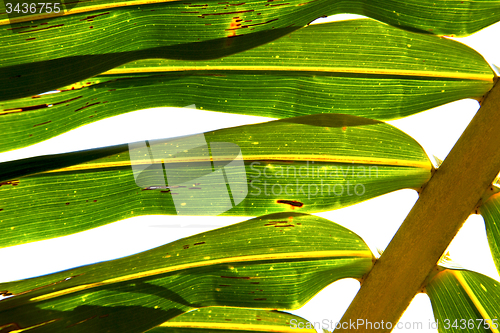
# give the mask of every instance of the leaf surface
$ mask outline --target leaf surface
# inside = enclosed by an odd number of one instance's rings
[[[148,333],[180,333],[189,332],[193,333],[210,332],[223,332],[227,333],[234,332],[263,332],[295,333],[299,328],[302,333],[316,333],[313,324],[303,318],[284,312],[237,308],[223,307],[207,307],[194,310],[174,318],[148,331]],[[323,329],[323,333],[328,331]]]
[[[447,39],[405,31],[371,20],[352,20],[309,26],[277,40],[251,50],[216,60],[196,61],[155,59],[135,61],[110,70],[100,75],[57,89],[58,93],[31,96],[0,103],[0,120],[3,125],[3,134],[0,138],[0,151],[15,149],[42,141],[77,127],[112,116],[141,109],[166,106],[181,107],[195,104],[198,109],[279,118],[321,113],[340,113],[384,120],[400,118],[462,98],[480,98],[491,89],[494,75],[486,61],[475,51],[460,43]],[[29,84],[39,84],[38,92],[45,89],[46,80],[35,81]],[[11,83],[4,91],[25,91]]]
[[[452,269],[447,269],[440,266],[439,271],[426,286],[426,291],[431,300],[435,318],[439,325],[438,332],[488,332],[496,333],[500,332],[500,282],[478,273],[466,270]]]
[[[487,199],[479,208],[479,212],[484,219],[488,241],[493,258],[494,262],[498,272],[500,272],[500,195],[498,192],[498,188],[492,186],[493,191],[497,192]]]
[[[276,0],[270,1],[256,0],[244,2],[232,0],[221,2],[215,0],[188,2],[166,0],[110,1],[97,0],[93,1],[79,1],[70,9],[57,14],[40,13],[9,19],[2,2],[0,9],[0,51],[2,58],[0,66],[0,100],[30,96],[61,87],[96,75],[124,63],[147,58],[158,58],[192,60],[212,59],[243,51],[268,42],[303,27],[318,17],[340,13],[354,13],[368,16],[402,28],[441,35],[467,35],[500,20],[500,2],[496,0],[483,1],[433,0],[392,1],[382,0],[333,1],[327,0]],[[44,89],[29,84],[34,82],[43,82]]]
[[[259,124],[234,127],[201,134],[171,139],[147,141],[70,153],[29,158],[0,164],[0,232],[2,236],[2,247],[71,234],[130,217],[149,214],[199,215],[232,215],[255,216],[282,211],[315,212],[337,209],[403,188],[419,188],[430,178],[432,165],[421,146],[409,136],[392,126],[378,121],[347,115],[329,115],[325,114],[284,119]]]
[[[366,244],[354,233],[332,222],[316,216],[294,213],[281,213],[261,217],[189,237],[145,252],[115,260],[80,267],[40,277],[0,284],[1,293],[12,296],[0,302],[0,328],[31,329],[35,332],[102,332],[141,332],[154,327],[182,313],[199,307],[216,306],[249,307],[271,309],[297,309],[327,285],[341,278],[360,278],[372,268],[373,256]]]

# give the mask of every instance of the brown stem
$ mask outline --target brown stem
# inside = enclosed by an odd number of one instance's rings
[[[390,332],[397,322],[415,295],[420,292],[425,279],[432,270],[456,234],[475,207],[500,170],[500,80],[484,99],[481,107],[441,166],[434,174],[389,245],[366,278],[361,288],[342,319],[343,328],[335,330],[341,332]],[[383,322],[384,329],[377,329],[364,325],[357,326],[351,324],[360,320],[379,325]]]

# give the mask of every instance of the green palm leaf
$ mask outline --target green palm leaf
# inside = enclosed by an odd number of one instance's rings
[[[485,222],[486,230],[488,241],[497,271],[500,272],[500,200],[497,187],[493,186],[492,185],[490,193],[494,193],[479,207],[479,212],[483,218]]]
[[[85,124],[127,112],[151,107],[196,105],[198,109],[280,118],[319,113],[341,113],[385,120],[403,117],[462,98],[480,98],[491,89],[494,75],[486,61],[475,51],[460,43],[442,38],[404,31],[372,20],[354,20],[313,25],[260,47],[220,59],[207,61],[165,60],[157,59],[132,62],[86,80],[59,89],[59,93],[40,95],[0,102],[0,118],[4,127],[0,142],[0,151],[18,148],[39,142]],[[9,81],[3,92],[9,97],[16,91],[25,91]],[[38,85],[37,93],[46,88],[46,80],[34,81],[30,85]],[[82,67],[81,71],[88,71],[89,67]]]
[[[231,0],[222,2],[213,1],[189,2],[157,0],[153,1],[107,1],[80,1],[70,10],[55,14],[38,13],[9,19],[5,7],[0,8],[0,52],[2,59],[0,70],[2,100],[29,96],[70,84],[95,75],[124,63],[146,58],[162,58],[191,60],[212,59],[243,51],[276,39],[304,26],[320,16],[347,13],[363,14],[396,26],[430,33],[450,35],[467,35],[500,20],[500,2],[496,0],[485,1],[431,0],[407,1],[363,0],[345,2],[324,0],[305,1],[299,0],[252,1],[244,2]],[[28,87],[30,82],[43,82],[45,89],[39,90]],[[23,87],[22,91],[11,87]]]
[[[148,331],[148,333],[183,333],[188,332],[192,333],[211,332],[231,333],[236,332],[262,332],[293,333],[298,331],[299,328],[301,333],[316,333],[313,324],[300,317],[284,312],[237,308],[223,307],[207,307],[194,310],[176,317]],[[324,328],[322,332],[328,332]]]
[[[42,156],[0,164],[0,232],[2,236],[2,247],[71,234],[129,217],[148,214],[208,215],[238,215],[253,216],[284,211],[317,212],[345,207],[402,188],[419,188],[430,178],[432,166],[426,154],[417,142],[393,126],[378,121],[346,115],[312,115],[224,129],[176,139],[149,141],[55,155]]]
[[[0,329],[23,329],[32,328],[34,332],[109,332],[141,332],[154,327],[182,313],[199,307],[212,306],[253,307],[272,309],[295,309],[300,307],[328,284],[339,279],[349,277],[359,279],[371,269],[374,257],[365,243],[354,233],[332,222],[319,217],[294,213],[283,213],[265,216],[193,236],[141,253],[115,260],[89,265],[35,278],[0,284],[3,295],[12,296],[0,302]]]
[[[500,332],[500,282],[478,273],[466,270],[452,269],[448,269],[440,267],[435,275],[426,286],[426,291],[430,298],[432,305],[439,332],[489,332],[496,333]]]

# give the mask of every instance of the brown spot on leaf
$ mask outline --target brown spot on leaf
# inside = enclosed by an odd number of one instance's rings
[[[84,109],[97,104],[100,104],[100,102],[95,102],[97,103],[94,103],[87,105],[84,106],[75,110],[74,112],[76,112]]]
[[[80,21],[82,21],[86,20],[90,21],[99,16],[110,14],[110,12],[106,12],[106,13],[97,14],[95,15],[89,16],[83,19],[80,19]]]
[[[53,105],[57,105],[67,103],[78,99],[84,97],[82,96],[77,96],[79,97],[71,98],[71,99],[59,102],[53,103]],[[61,92],[64,91],[69,91],[67,90],[61,90]],[[69,90],[74,90],[74,88],[73,86],[72,89]]]
[[[228,36],[226,37],[232,37],[236,36],[236,29],[238,29],[241,25],[239,17],[233,17],[233,18],[230,24],[229,29],[225,29],[228,31]],[[230,44],[231,42],[227,41],[229,42],[226,42],[226,46],[229,46],[228,43]]]
[[[0,115],[4,115],[6,114],[22,112],[36,110],[46,108],[50,106],[47,104],[42,104],[38,105],[29,106],[18,108],[4,109],[4,112],[0,113]]]
[[[290,205],[292,207],[299,207],[297,208],[303,207],[304,204],[302,202],[290,200],[277,200],[277,203],[286,204]]]
[[[201,245],[206,243],[204,242],[199,242],[197,243],[193,244],[195,245]]]
[[[34,127],[46,124],[51,123],[51,121],[48,121],[46,122],[34,125],[32,126]]]
[[[10,180],[12,181],[0,182],[0,187],[4,185],[9,185],[16,186],[18,185],[20,181],[18,180]]]

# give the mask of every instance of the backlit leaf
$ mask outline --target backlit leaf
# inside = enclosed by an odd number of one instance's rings
[[[0,163],[0,230],[3,247],[75,233],[129,217],[150,214],[205,215],[234,215],[255,216],[282,211],[315,212],[337,209],[403,188],[419,189],[430,177],[432,165],[426,154],[417,142],[393,126],[378,121],[346,115],[325,114],[284,119],[259,124],[234,127],[201,134],[171,139],[147,141],[69,153],[43,156]]]
[[[313,324],[303,318],[284,312],[240,308],[220,307],[207,307],[194,310],[176,317],[148,331],[148,333],[183,333],[222,332],[226,333],[241,332],[262,332],[295,333],[300,329],[300,333],[316,333]],[[323,329],[323,333],[328,331]]]
[[[489,189],[491,194],[493,190],[494,194],[486,200],[479,208],[479,212],[482,216],[485,222],[485,224],[488,241],[493,258],[498,272],[500,272],[500,194],[497,187],[493,186]]]
[[[500,332],[500,282],[478,273],[466,270],[450,269],[440,267],[437,274],[430,281],[426,287],[426,291],[430,298],[432,305],[439,332],[489,332],[496,333]]]
[[[4,3],[0,3],[0,52],[2,59],[0,66],[0,100],[30,96],[67,85],[95,75],[127,62],[148,58],[159,58],[193,60],[212,59],[243,51],[270,41],[303,27],[318,17],[340,13],[354,13],[368,16],[402,28],[441,35],[467,35],[500,20],[500,1],[452,0],[412,0],[406,1],[368,0],[346,1],[316,0],[311,1],[297,0],[209,1],[188,2],[164,0],[145,1],[105,0],[71,2],[73,8],[55,14],[39,13],[9,18]],[[34,82],[43,82],[43,91],[29,85]]]
[[[0,331],[12,329],[30,329],[34,332],[141,332],[159,325],[182,313],[199,307],[216,306],[249,307],[271,309],[295,309],[300,307],[322,289],[334,281],[347,277],[359,279],[372,268],[373,256],[366,244],[354,233],[332,222],[316,216],[294,213],[282,213],[265,216],[196,235],[138,254],[118,259],[72,269],[40,277],[0,284],[2,294],[10,297],[0,301]]]
[[[0,151],[15,149],[42,141],[82,125],[119,114],[146,108],[166,106],[182,107],[195,104],[198,109],[280,118],[321,113],[341,113],[383,120],[400,118],[462,98],[480,98],[491,89],[494,75],[486,61],[475,51],[460,43],[447,39],[405,31],[371,20],[353,20],[313,25],[260,47],[220,59],[207,61],[165,60],[160,59],[144,60],[129,63],[92,78],[60,88],[56,93],[33,96],[0,102],[0,121],[3,126],[0,141]],[[11,83],[3,91],[7,94],[27,89]],[[33,80],[28,84],[39,85],[37,92],[46,91],[46,80]]]

